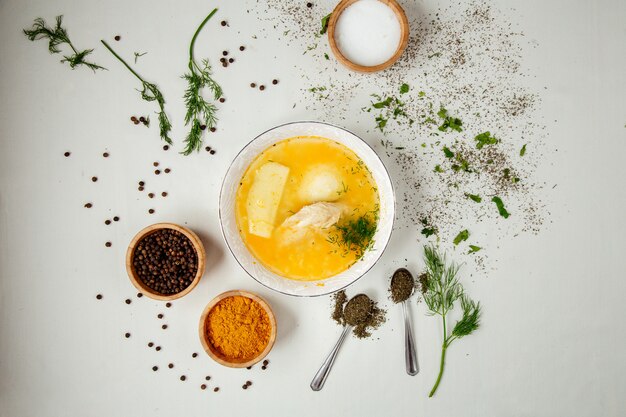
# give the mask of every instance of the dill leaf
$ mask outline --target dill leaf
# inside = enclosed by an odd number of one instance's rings
[[[172,145],[172,141],[169,135],[172,125],[165,111],[165,100],[161,92],[156,84],[147,82],[135,71],[103,40],[101,40],[102,44],[142,83],[142,89],[140,92],[142,99],[149,102],[156,101],[159,107],[158,116],[160,135],[161,139],[167,143]]]
[[[33,26],[29,29],[23,29],[23,32],[30,41],[35,41],[44,39],[48,39],[48,49],[51,54],[56,54],[61,53],[60,45],[67,44],[70,48],[73,54],[65,55],[60,62],[69,64],[71,69],[75,69],[78,66],[83,65],[95,72],[98,70],[105,70],[107,69],[92,62],[86,61],[86,57],[92,53],[94,49],[87,49],[80,51],[76,49],[70,40],[66,29],[62,27],[63,15],[56,16],[56,24],[54,28],[48,26],[43,18],[38,18],[34,19]]]
[[[429,311],[428,315],[438,315],[442,317],[443,331],[443,339],[440,364],[440,370],[436,381],[428,397],[434,395],[440,383],[444,371],[446,351],[453,341],[473,333],[480,325],[481,308],[479,302],[475,302],[467,296],[462,285],[459,281],[457,275],[460,268],[453,262],[448,263],[445,256],[440,254],[433,245],[424,247],[424,259],[426,267],[425,277],[422,288],[424,299]],[[459,298],[462,312],[462,317],[456,323],[449,334],[447,327],[447,314],[454,309],[455,303]]]
[[[202,124],[210,129],[216,126],[217,120],[216,114],[218,109],[214,104],[207,101],[202,95],[202,89],[207,88],[212,92],[213,100],[218,100],[223,94],[222,90],[218,83],[214,81],[211,75],[211,67],[208,60],[203,59],[200,66],[195,60],[193,51],[196,39],[201,30],[210,18],[217,12],[217,7],[204,19],[197,29],[192,38],[189,49],[189,61],[188,65],[189,71],[181,77],[187,81],[187,87],[183,96],[187,110],[185,116],[185,126],[192,124],[185,140],[186,146],[182,153],[188,155],[195,151],[200,150],[202,143]]]

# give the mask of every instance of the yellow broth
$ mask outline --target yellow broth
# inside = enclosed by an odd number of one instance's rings
[[[300,191],[305,173],[318,166],[330,167],[341,180],[341,188],[337,193],[337,200],[332,202],[342,205],[342,214],[338,224],[340,225],[365,215],[369,216],[374,222],[378,221],[379,196],[376,184],[369,170],[355,153],[343,145],[325,138],[305,136],[289,138],[273,145],[261,153],[250,165],[244,174],[237,191],[236,202],[236,215],[239,231],[248,249],[265,267],[279,275],[292,279],[306,281],[324,279],[338,274],[349,268],[361,255],[360,251],[347,248],[338,243],[338,230],[335,226],[325,229],[307,230],[304,236],[297,239],[288,237],[281,226],[286,219],[311,202],[302,198]],[[289,174],[284,187],[274,223],[275,227],[270,238],[264,238],[249,233],[247,198],[258,169],[268,162],[276,162],[289,168]]]

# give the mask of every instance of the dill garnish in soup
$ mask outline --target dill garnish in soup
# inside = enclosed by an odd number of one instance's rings
[[[248,249],[265,267],[282,276],[297,280],[315,280],[328,278],[344,271],[357,261],[372,244],[378,221],[379,200],[378,189],[369,169],[355,153],[343,145],[323,137],[294,137],[277,143],[265,150],[252,162],[243,176],[236,197],[236,216],[239,230]]]

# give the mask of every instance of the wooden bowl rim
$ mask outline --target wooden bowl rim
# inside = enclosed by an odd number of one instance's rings
[[[222,293],[213,298],[204,309],[199,322],[199,335],[202,346],[208,355],[215,361],[224,366],[235,368],[245,368],[254,365],[263,359],[271,350],[275,341],[277,332],[275,315],[269,304],[261,297],[256,294],[243,290],[231,290]],[[224,299],[233,296],[241,296],[249,298],[259,303],[267,313],[272,328],[269,340],[264,350],[257,356],[245,362],[235,362],[229,361],[222,356],[215,352],[213,347],[209,340],[206,331],[206,320],[209,313],[215,305]]]
[[[147,226],[138,232],[131,241],[128,247],[126,255],[126,267],[129,278],[132,284],[141,292],[150,298],[161,301],[171,301],[182,297],[189,293],[196,287],[204,273],[206,253],[203,245],[200,239],[193,231],[186,227],[173,223],[164,222]],[[160,229],[173,229],[185,235],[192,243],[197,255],[198,261],[198,265],[196,273],[190,285],[182,291],[178,293],[169,295],[164,295],[154,291],[143,283],[136,274],[132,261],[138,242],[150,234]]]
[[[333,53],[340,63],[354,71],[365,73],[371,73],[381,71],[390,67],[398,60],[408,45],[409,32],[410,30],[408,20],[405,11],[396,0],[378,0],[390,7],[394,12],[399,21],[401,30],[401,38],[396,51],[393,56],[383,63],[373,66],[365,66],[354,63],[345,57],[341,52],[337,45],[334,37],[336,24],[340,16],[346,8],[360,0],[341,0],[332,12],[328,25],[327,33],[330,47]]]

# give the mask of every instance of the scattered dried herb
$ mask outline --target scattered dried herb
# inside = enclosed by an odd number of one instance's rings
[[[527,144],[524,144],[520,150],[519,154],[522,158],[524,156],[526,152],[526,148]]]
[[[466,241],[469,237],[469,233],[467,229],[465,229],[463,230],[457,234],[453,241],[454,245],[457,245],[463,241]]]
[[[458,132],[462,132],[462,121],[458,118],[449,116],[447,110],[443,107],[441,107],[437,114],[441,118],[445,121],[438,127],[438,131],[447,131],[449,128]]]
[[[467,197],[473,201],[477,203],[481,203],[482,202],[482,198],[478,195],[466,193],[466,197]]]
[[[507,218],[511,215],[510,214],[506,209],[503,202],[500,197],[496,196],[494,196],[491,201],[495,203],[499,212],[499,213],[502,217]]]
[[[321,20],[321,26],[320,35],[322,35],[326,33],[327,32],[329,20],[331,16],[331,13],[327,14],[329,15],[324,16]]]
[[[469,245],[470,250],[469,248],[468,254],[474,253],[480,251],[482,248],[478,246],[473,245]]]
[[[477,149],[481,149],[486,145],[492,145],[497,143],[500,141],[495,137],[491,136],[491,132],[487,131],[477,135],[474,139],[476,142],[476,147]]]
[[[410,88],[408,84],[404,83],[403,83],[400,88],[400,94],[403,94],[408,93]]]

